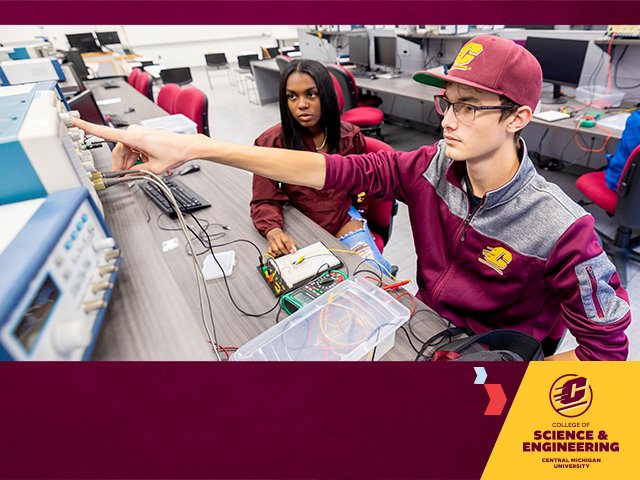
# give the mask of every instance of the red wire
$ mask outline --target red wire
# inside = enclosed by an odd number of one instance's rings
[[[236,350],[239,348],[236,346],[224,346],[218,345],[217,346],[219,350],[221,350],[226,356],[228,360],[230,357],[229,350]],[[217,345],[216,344],[208,340],[207,342],[213,345]]]
[[[374,277],[370,276],[366,276],[365,278],[381,283],[381,288],[391,294],[397,291],[401,286],[405,285],[410,282],[407,280],[401,281],[394,284],[387,284]],[[404,296],[409,296],[412,306],[410,316],[414,315],[415,309],[415,303],[414,296],[410,293],[406,291],[394,298],[397,300]]]
[[[605,128],[600,126],[596,123],[597,128],[604,131],[608,133],[608,135],[603,142],[602,146],[597,149],[591,149],[580,144],[578,133],[580,126],[581,121],[579,118],[574,131],[574,141],[580,150],[593,153],[598,153],[604,151],[606,147],[608,142],[613,136],[613,132]]]
[[[412,306],[410,314],[410,317],[413,316],[413,315],[415,311],[415,303],[414,296],[408,292],[404,292],[394,298],[397,300],[404,296],[409,296]]]

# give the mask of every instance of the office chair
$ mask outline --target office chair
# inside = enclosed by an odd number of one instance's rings
[[[197,124],[198,133],[209,136],[208,111],[208,100],[205,93],[195,87],[188,87],[180,90],[174,104],[174,114],[180,113],[189,118]]]
[[[276,63],[278,67],[281,74],[292,60],[292,58],[286,55],[279,55],[275,57]]]
[[[384,247],[388,242],[390,238],[393,225],[393,217],[398,213],[398,206],[396,201],[386,201],[367,196],[368,206],[366,216],[368,225],[377,246],[382,254]],[[371,153],[380,151],[395,152],[391,146],[380,140],[365,136],[366,148],[366,153]]]
[[[622,285],[626,288],[627,280],[626,267],[628,259],[640,263],[640,254],[633,250],[640,246],[640,236],[632,237],[633,230],[640,228],[640,175],[640,145],[632,151],[627,160],[618,184],[618,192],[614,192],[605,185],[605,171],[590,172],[579,177],[576,182],[577,188],[590,200],[604,210],[618,222],[615,238],[611,239],[596,229],[602,240],[604,251],[613,258],[614,264],[620,276]]]
[[[168,83],[163,86],[160,90],[157,97],[157,105],[164,109],[167,113],[172,114],[176,113],[175,110],[175,104],[177,97],[181,90],[180,86],[174,83]]]
[[[136,78],[137,78],[140,71],[138,68],[133,68],[127,79],[128,83],[135,88],[135,84]]]
[[[160,70],[160,76],[164,84],[172,83],[180,85],[185,85],[191,83],[193,81],[190,69],[189,67],[180,67],[174,68]]]
[[[251,81],[255,79],[253,79],[253,72],[251,66],[251,62],[260,60],[258,54],[248,54],[244,55],[237,56],[238,63],[238,67],[236,71],[238,75],[238,81],[237,85],[239,93],[244,94],[250,92],[246,83],[247,80]],[[251,97],[249,96],[249,100],[251,101]],[[257,92],[256,95],[257,98]]]
[[[151,76],[148,72],[140,71],[137,76],[135,80],[135,88],[141,93],[146,96],[153,102],[153,84]]]
[[[231,84],[233,83],[231,72],[225,53],[211,53],[205,54],[205,58],[208,81],[211,89],[212,85],[210,74],[213,71],[226,70]]]
[[[342,87],[336,75],[330,72],[338,98],[339,108],[342,113],[341,118],[345,121],[358,126],[365,135],[373,135],[382,140],[384,140],[381,130],[381,125],[384,119],[384,115],[382,111],[376,108],[370,107],[355,107],[343,112],[345,105],[345,96],[342,91]]]
[[[360,94],[355,78],[350,70],[347,69],[340,65],[328,65],[327,68],[336,76],[343,87],[343,93],[347,91],[350,98],[350,103],[357,107],[363,107],[365,106],[377,108],[382,104],[382,99],[376,95]],[[354,107],[347,107],[347,99],[345,98],[345,107],[347,110]],[[347,96],[346,92],[345,97]]]
[[[250,71],[250,62],[259,60],[259,55],[257,54],[247,54],[245,55],[241,55],[237,56],[238,66],[239,69],[245,71]]]

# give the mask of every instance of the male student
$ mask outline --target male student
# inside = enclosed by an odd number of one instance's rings
[[[113,151],[113,168],[130,169],[141,152],[147,170],[159,173],[196,157],[248,170],[275,180],[317,188],[337,188],[405,202],[408,207],[418,259],[417,277],[419,298],[454,325],[466,325],[477,333],[497,328],[522,330],[547,344],[555,344],[567,327],[577,339],[577,349],[554,356],[550,359],[621,360],[627,357],[629,343],[624,331],[631,321],[628,297],[615,270],[596,239],[593,218],[573,202],[556,186],[548,183],[536,172],[519,133],[529,122],[540,95],[542,79],[540,65],[530,53],[510,40],[489,36],[477,36],[464,45],[447,75],[419,71],[413,76],[416,81],[445,88],[436,98],[436,107],[443,116],[444,139],[432,146],[424,146],[413,152],[343,156],[233,145],[202,136],[184,136],[135,127],[123,133],[77,120],[75,125],[99,136],[120,142]]]

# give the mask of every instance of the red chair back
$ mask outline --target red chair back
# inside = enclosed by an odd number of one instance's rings
[[[393,216],[396,214],[397,206],[395,201],[385,201],[377,199],[373,197],[368,197],[368,202],[367,219],[377,245],[382,253],[384,245],[388,243],[391,233]],[[382,141],[371,137],[365,137],[366,149],[367,154],[381,151],[394,152],[394,148]]]
[[[339,67],[347,73],[351,86],[352,86],[354,98],[357,105],[358,97],[358,91],[357,84],[355,78],[350,70],[347,69],[340,65],[338,65]]]
[[[153,101],[152,84],[152,80],[150,75],[148,72],[140,71],[140,72],[135,80],[135,88],[141,93],[146,96]]]
[[[157,100],[157,104],[163,109],[170,114],[175,114],[175,104],[177,97],[181,90],[181,88],[178,84],[170,83],[163,86],[160,90],[158,94]]]
[[[346,104],[344,92],[341,83],[337,77],[339,74],[347,84],[348,75],[336,66],[329,65],[328,69],[331,76],[338,99],[339,107],[341,114],[341,118],[345,121],[360,127],[365,135],[376,134],[378,137],[383,138],[381,131],[381,125],[384,119],[384,113],[379,109],[372,107],[354,107],[349,101],[349,105]],[[336,69],[335,75],[331,70]],[[343,112],[346,107],[350,109]],[[350,87],[344,86],[348,89]]]
[[[174,113],[181,113],[196,123],[198,128],[198,133],[202,133],[209,136],[208,115],[208,100],[205,94],[200,90],[195,87],[188,87],[183,89],[178,94],[174,106]]]
[[[138,68],[133,68],[127,80],[129,84],[135,88],[135,84],[136,78],[137,78],[140,71]]]
[[[330,73],[334,86],[338,100],[339,110],[341,113],[344,107],[344,96],[342,92],[342,89],[339,82],[335,76],[331,73]]]

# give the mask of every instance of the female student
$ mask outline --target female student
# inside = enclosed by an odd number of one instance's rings
[[[328,70],[321,63],[311,60],[293,60],[281,74],[279,99],[281,122],[262,133],[255,141],[256,146],[345,155],[366,153],[365,140],[358,127],[341,120],[335,88]],[[321,190],[274,181],[259,175],[253,175],[253,197],[251,203],[251,217],[256,228],[268,241],[268,254],[275,256],[296,252],[296,242],[285,230],[285,222],[282,208],[285,203],[291,204],[351,248],[374,258],[387,270],[391,268],[380,254],[359,212],[352,206],[353,198],[349,193],[342,189]],[[366,205],[360,204],[358,210]]]

